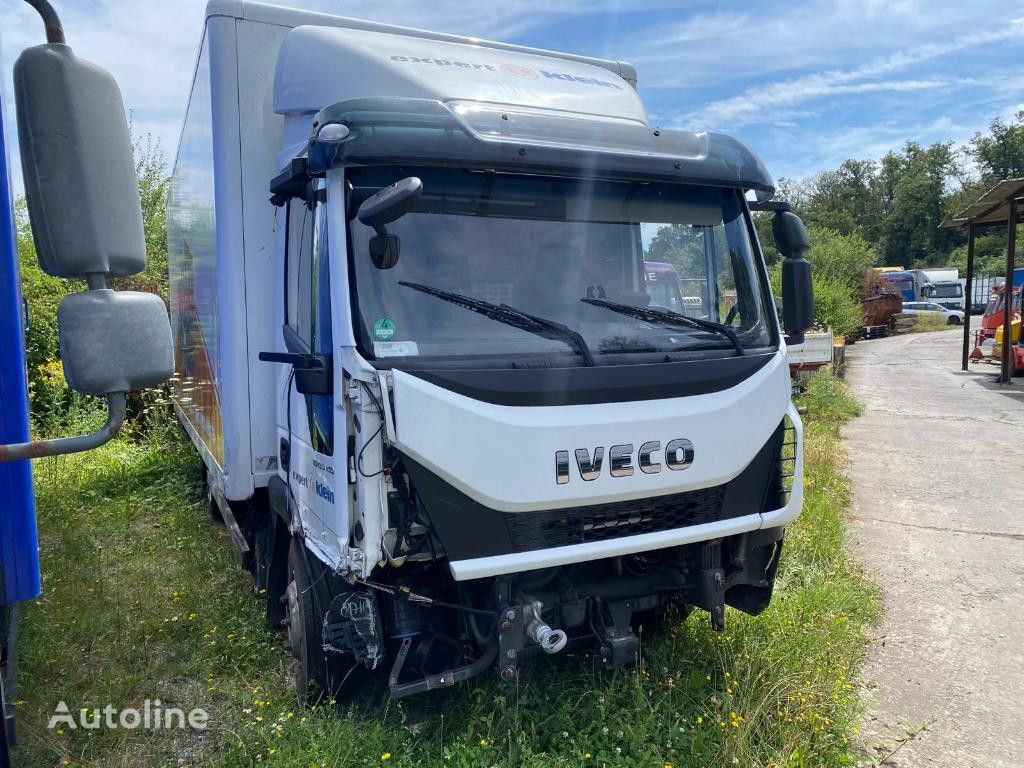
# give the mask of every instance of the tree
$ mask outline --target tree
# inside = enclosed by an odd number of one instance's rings
[[[167,222],[166,205],[170,182],[165,158],[159,143],[149,133],[142,137],[134,137],[132,142],[140,197],[147,255],[147,267],[143,273],[113,281],[112,285],[118,289],[135,290],[155,293],[168,302]]]
[[[805,206],[806,223],[828,228],[844,234],[858,234],[873,241],[877,239],[878,229],[881,216],[880,203],[876,192],[877,164],[870,160],[851,160],[843,162],[837,170],[824,172],[816,176]]]
[[[937,143],[926,149],[913,142],[908,142],[900,155],[890,154],[883,158],[883,177],[880,181],[886,203],[879,246],[885,264],[912,267],[938,266],[945,262],[958,235],[939,229],[945,213],[946,184],[954,169],[954,157],[951,143]]]
[[[989,128],[989,135],[985,136],[979,132],[971,139],[968,151],[980,169],[983,181],[989,186],[1006,179],[1024,177],[1024,109],[1017,112],[1014,120],[1008,124],[999,117],[992,119]]]
[[[707,270],[705,256],[703,229],[677,223],[660,227],[648,246],[647,260],[671,263],[681,277],[704,276]]]

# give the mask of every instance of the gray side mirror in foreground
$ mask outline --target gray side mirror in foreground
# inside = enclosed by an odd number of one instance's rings
[[[814,303],[811,266],[805,257],[811,246],[806,228],[798,216],[787,210],[778,210],[773,217],[772,228],[777,248],[784,256],[782,267],[783,323],[789,344],[803,343],[804,333],[814,326]]]
[[[75,55],[69,45],[47,44],[26,49],[13,65],[18,129],[28,209],[39,262],[44,271],[53,276],[73,278],[95,273],[117,276],[135,274],[145,269],[145,245],[141,209],[129,131],[119,88],[109,73]]]
[[[106,289],[106,277],[136,274],[145,268],[146,254],[141,208],[130,137],[119,88],[109,73],[77,57],[63,41],[63,28],[47,3],[32,3],[43,17],[50,43],[26,49],[15,62],[14,75],[18,130],[29,215],[40,266],[51,276],[87,279],[89,290],[64,297],[58,309],[58,334],[66,379],[73,389],[89,395],[106,396],[108,404],[107,424],[89,435],[0,446],[0,462],[88,450],[109,441],[124,422],[127,391],[161,384],[173,373],[173,346],[167,310],[159,296]]]
[[[60,302],[57,315],[62,363],[66,380],[73,389],[86,394],[102,396],[112,392],[125,392],[160,385],[173,373],[173,349],[166,309],[162,300],[154,294],[104,289],[70,294]]]

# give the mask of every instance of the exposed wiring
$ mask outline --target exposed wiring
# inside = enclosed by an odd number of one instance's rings
[[[357,470],[362,477],[369,478],[376,477],[384,473],[387,468],[383,466],[382,460],[382,468],[376,472],[370,473],[365,472],[362,467],[362,461],[363,455],[367,447],[382,433],[384,427],[383,422],[371,436],[363,445],[357,455],[356,466]]]
[[[389,585],[362,580],[358,582],[371,589],[383,592],[397,598],[403,599],[414,604],[426,607],[444,607],[463,611],[468,613],[492,616],[498,616],[497,611],[475,608],[455,603],[441,601],[412,592],[408,587],[402,586],[396,587]]]
[[[366,478],[372,478],[383,474],[391,468],[384,467],[383,458],[383,454],[381,462],[382,466],[380,470],[372,473],[365,472],[362,467],[362,463],[363,455],[366,449],[378,436],[382,436],[385,426],[385,416],[383,407],[381,403],[364,381],[359,381],[360,384],[373,403],[377,410],[380,422],[379,426],[370,437],[364,443],[357,455],[356,468],[360,475]]]

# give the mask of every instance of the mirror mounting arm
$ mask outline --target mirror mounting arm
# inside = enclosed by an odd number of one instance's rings
[[[91,450],[108,442],[117,434],[124,422],[126,413],[126,393],[119,392],[107,394],[108,415],[105,424],[98,430],[90,434],[72,437],[32,441],[31,442],[0,445],[0,463],[11,461],[61,455]]]
[[[27,3],[35,9],[40,16],[44,24],[48,44],[65,44],[65,37],[63,27],[58,15],[50,3],[46,0],[26,0]]]
[[[296,391],[301,394],[318,395],[329,395],[332,391],[332,367],[330,359],[324,356],[307,353],[277,352],[261,352],[258,356],[259,361],[281,363],[292,366]]]

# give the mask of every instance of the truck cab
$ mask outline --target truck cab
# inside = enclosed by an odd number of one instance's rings
[[[920,270],[922,278],[922,287],[919,299],[926,299],[947,309],[963,311],[965,307],[964,288],[964,282],[960,279],[958,269],[938,269]]]
[[[243,3],[211,4],[169,202],[173,321],[178,336],[175,388],[179,416],[203,457],[213,500],[266,594],[269,621],[284,624],[298,660],[298,689],[313,698],[351,681],[351,671],[385,678],[392,697],[420,693],[494,669],[508,682],[532,653],[558,653],[570,642],[591,643],[608,666],[632,663],[640,646],[632,627],[677,605],[708,610],[716,628],[724,626],[726,604],[755,615],[769,604],[786,524],[801,511],[801,422],[792,404],[785,347],[751,216],[751,200],[766,200],[775,190],[770,175],[749,147],[724,135],[656,129],[633,86],[635,71],[623,64]],[[665,304],[650,292],[674,281],[647,258],[653,237],[671,238],[678,254],[670,273],[676,277]],[[810,284],[800,265],[807,235],[792,213],[779,228],[792,234],[793,286]]]

